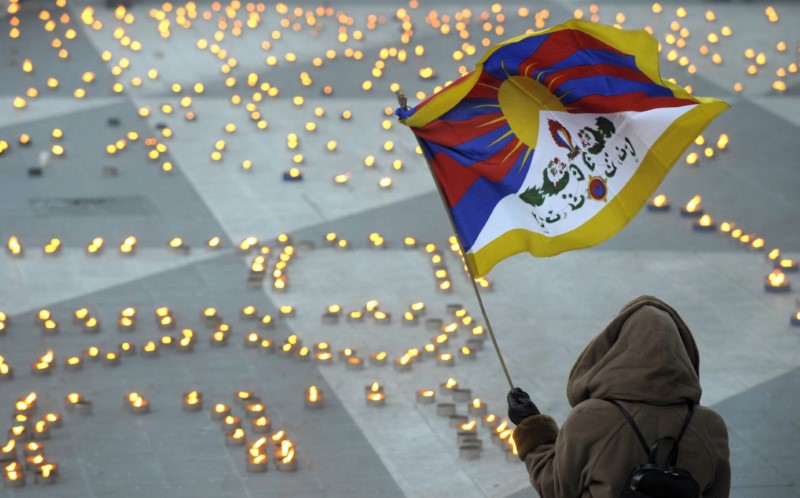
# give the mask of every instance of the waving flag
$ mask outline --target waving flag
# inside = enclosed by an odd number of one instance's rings
[[[677,85],[662,80],[659,74],[657,41],[645,31],[631,31],[575,20],[553,28],[509,40],[490,49],[473,71],[413,108],[397,110],[402,122],[413,130],[442,190],[474,277],[485,276],[501,259],[526,251],[535,256],[549,256],[602,243],[619,231],[635,216],[691,142],[728,104],[714,99],[694,97]]]

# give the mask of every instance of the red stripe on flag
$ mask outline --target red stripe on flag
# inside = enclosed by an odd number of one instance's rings
[[[671,108],[698,104],[693,100],[670,97],[653,97],[641,92],[634,92],[615,96],[591,95],[572,102],[566,106],[568,111],[575,114],[590,113],[611,113],[627,111],[636,111],[641,112],[661,108]]]
[[[444,192],[449,208],[455,206],[469,189],[475,181],[482,177],[489,181],[496,183],[505,178],[522,153],[526,151],[527,147],[523,146],[514,151],[515,146],[520,142],[517,138],[509,142],[506,146],[491,158],[485,161],[467,167],[462,165],[443,152],[438,153],[431,162],[436,177]]]
[[[563,83],[576,78],[582,78],[596,76],[611,76],[639,82],[652,83],[652,80],[639,70],[608,64],[599,64],[595,65],[586,65],[576,66],[558,71],[545,73],[544,81],[544,85],[554,91]],[[552,88],[549,85],[554,84]]]
[[[481,115],[468,120],[451,122],[439,120],[435,120],[423,127],[414,130],[416,135],[428,141],[452,148],[491,132],[502,126],[507,126],[507,122],[503,117],[503,115],[498,108],[498,112],[485,115]],[[499,119],[495,124],[490,122]]]

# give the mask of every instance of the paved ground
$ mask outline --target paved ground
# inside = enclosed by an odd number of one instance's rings
[[[0,487],[0,496],[446,496],[533,496],[521,464],[508,461],[485,427],[478,430],[485,447],[479,460],[458,458],[455,433],[434,406],[416,403],[414,394],[453,377],[502,417],[507,387],[489,343],[472,361],[457,357],[455,367],[438,366],[432,358],[414,363],[410,373],[371,364],[368,355],[386,351],[389,362],[432,340],[425,319],[456,320],[445,307],[458,302],[480,324],[478,306],[447,242],[450,232],[439,200],[410,134],[383,113],[395,104],[388,85],[398,81],[411,97],[456,77],[459,64],[473,67],[484,35],[493,43],[533,26],[535,10],[521,17],[517,2],[503,4],[504,34],[485,34],[478,19],[485,11],[497,26],[491,3],[465,2],[473,17],[470,40],[477,52],[456,63],[451,56],[464,42],[424,21],[460,11],[449,2],[385,3],[373,8],[357,2],[334,2],[332,14],[315,14],[317,3],[267,4],[258,27],[235,35],[236,20],[247,21],[247,3],[219,25],[230,6],[198,2],[190,27],[180,27],[179,4],[135,3],[128,17],[85,0],[65,4],[26,0],[18,14],[3,17],[0,45],[0,138],[11,146],[0,157],[0,240],[19,237],[25,256],[0,255],[0,309],[9,319],[0,339],[0,354],[14,370],[14,379],[0,384],[0,418],[10,420],[15,400],[35,391],[42,412],[60,412],[65,421],[45,443],[47,458],[60,465],[55,486]],[[563,393],[570,365],[583,346],[629,299],[644,293],[656,294],[675,306],[693,329],[700,347],[704,403],[720,411],[730,426],[734,497],[799,497],[800,452],[800,337],[788,317],[797,311],[797,293],[766,294],[761,283],[771,267],[763,254],[726,235],[696,233],[675,209],[667,213],[642,212],[621,234],[597,248],[543,260],[517,255],[493,270],[485,300],[514,380],[533,394],[540,407],[562,421],[569,409]],[[798,61],[800,7],[793,2],[771,2],[781,19],[770,23],[766,2],[663,2],[663,13],[653,14],[650,2],[598,2],[600,21],[612,23],[624,12],[624,27],[651,26],[664,45],[662,71],[700,94],[722,98],[733,105],[703,135],[713,145],[722,132],[730,135],[729,149],[692,166],[680,161],[659,189],[677,206],[699,193],[708,214],[731,222],[789,257],[800,258],[799,171],[800,83],[790,64]],[[230,404],[239,389],[260,395],[275,431],[284,429],[297,448],[298,472],[278,472],[271,453],[267,474],[246,473],[244,448],[226,446],[224,433],[208,413],[214,403]],[[350,346],[367,363],[363,370],[306,362],[242,346],[249,331],[282,344],[293,333],[309,346],[325,340],[336,351]],[[191,354],[162,348],[159,357],[123,356],[118,366],[86,362],[82,371],[67,371],[62,361],[95,345],[105,354],[126,340],[138,346],[192,328],[199,338]],[[451,293],[439,292],[425,249],[402,247],[407,236],[439,246],[454,276]],[[402,47],[396,15],[401,7],[411,14],[416,30],[405,63],[388,57],[381,77],[371,74],[384,49]],[[320,317],[332,303],[354,312],[374,299],[392,320],[326,323]],[[248,272],[257,253],[235,248],[250,235],[270,249],[264,285],[248,285]],[[672,20],[691,31],[686,47],[677,51],[697,67],[697,75],[667,58]],[[277,236],[291,234],[295,252],[286,269],[288,289],[276,291],[270,275],[282,249]],[[231,327],[228,347],[211,347],[209,326],[199,313],[213,306]],[[587,2],[547,2],[547,27],[591,9]],[[75,391],[93,402],[94,414],[84,417],[64,410],[63,397]],[[133,415],[125,409],[122,398],[135,390],[151,402],[151,414]],[[363,387],[377,380],[385,387],[386,407],[366,406]],[[52,348],[56,365],[50,376],[33,376],[30,365]],[[103,324],[98,334],[86,333],[72,315],[84,307]],[[196,389],[204,395],[203,412],[182,412],[182,393]],[[428,313],[414,326],[402,324],[402,315],[414,302],[424,302]],[[305,388],[320,387],[326,402],[321,410],[304,409]],[[35,315],[49,309],[60,328],[57,335],[44,335]],[[241,315],[247,305],[275,318],[269,330]],[[117,331],[120,310],[136,308],[136,331]],[[177,326],[168,330],[156,326],[154,310],[168,306]],[[767,57],[755,75],[747,75],[747,47]],[[281,175],[297,163],[305,176],[303,182],[283,183]],[[135,255],[121,255],[117,248],[129,235],[138,238]],[[349,242],[348,250],[327,246],[323,240],[331,231]],[[342,12],[353,19],[345,43],[337,42]],[[455,353],[471,332],[462,324],[448,347]],[[104,253],[89,257],[84,249],[96,237],[104,237]],[[44,256],[41,249],[53,238],[61,239],[60,255]],[[376,231],[386,238],[386,249],[372,248],[367,238]],[[31,88],[39,91],[21,110],[13,104]],[[440,77],[421,81],[416,71],[430,65]],[[172,237],[182,237],[190,251],[168,249]],[[127,137],[125,148],[110,156],[105,147]],[[226,140],[219,162],[210,158],[218,140]],[[167,147],[156,159],[147,158],[156,145],[148,137]],[[169,36],[158,31],[161,15],[170,20]],[[65,147],[63,157],[46,157],[54,144]],[[295,306],[296,317],[281,317],[280,306]],[[385,176],[394,180],[391,190],[377,187]],[[30,147],[17,145],[22,133],[31,135]],[[772,90],[775,80],[786,82],[786,93]],[[300,139],[296,149],[286,146],[292,132]],[[70,58],[59,59],[56,36]],[[350,174],[346,185],[333,183],[339,174]],[[88,91],[82,100],[72,96],[77,87]],[[219,249],[206,246],[212,237],[220,237]],[[719,66],[710,60],[716,51],[725,59]],[[41,176],[29,176],[29,168],[41,165]],[[50,32],[44,12],[57,22]],[[262,114],[253,120],[248,102]],[[256,439],[245,419],[247,440]],[[21,35],[11,38],[17,18]],[[22,71],[26,58],[34,71]],[[717,20],[704,19],[711,8]]]

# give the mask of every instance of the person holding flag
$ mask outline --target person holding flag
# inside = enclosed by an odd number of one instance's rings
[[[616,234],[640,211],[679,157],[708,124],[729,106],[712,98],[693,97],[687,90],[659,76],[657,41],[645,31],[625,30],[575,19],[546,30],[514,38],[489,49],[475,69],[411,109],[398,93],[400,121],[412,130],[427,161],[453,227],[489,333],[510,386],[509,417],[518,425],[513,437],[535,487],[543,497],[695,496],[727,497],[730,478],[725,422],[710,410],[699,407],[698,352],[690,332],[674,310],[658,299],[643,297],[626,306],[608,328],[590,343],[573,368],[567,394],[574,409],[560,431],[552,418],[541,414],[525,392],[513,386],[474,280],[484,276],[503,259],[525,251],[535,256],[550,256],[599,244]],[[630,469],[642,459],[636,444],[654,441],[653,467]],[[674,476],[678,487],[662,487],[660,494],[647,494],[636,487],[641,482],[659,483]],[[657,463],[664,438],[673,438],[665,468]]]

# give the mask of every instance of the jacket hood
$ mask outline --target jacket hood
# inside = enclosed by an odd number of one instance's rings
[[[627,304],[607,327],[589,343],[572,367],[567,386],[567,394],[571,407],[590,398],[609,398],[643,402],[656,405],[670,405],[691,401],[698,404],[702,393],[699,381],[699,353],[691,332],[676,311],[664,302],[652,296],[642,296]]]

